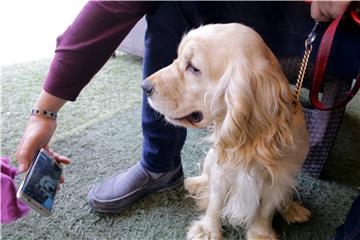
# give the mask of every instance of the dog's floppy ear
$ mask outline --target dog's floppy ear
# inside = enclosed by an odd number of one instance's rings
[[[247,167],[251,167],[256,163],[260,163],[273,177],[274,165],[279,158],[283,155],[283,150],[287,147],[291,146],[293,141],[290,128],[292,113],[289,106],[291,103],[291,93],[285,77],[276,59],[272,58],[273,62],[264,58],[260,61],[256,61],[256,64],[240,60],[234,61],[229,64],[219,83],[219,92],[223,92],[223,97],[226,108],[225,113],[225,117],[220,127],[214,131],[215,143],[218,154],[218,162],[233,161],[237,164],[243,164]]]

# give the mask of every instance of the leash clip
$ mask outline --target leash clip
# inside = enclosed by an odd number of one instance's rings
[[[315,25],[313,27],[311,31],[308,35],[305,41],[305,50],[304,54],[299,71],[296,84],[294,93],[293,102],[296,105],[299,100],[300,96],[300,93],[304,78],[306,69],[308,64],[309,57],[312,50],[312,44],[315,40],[316,38],[316,31],[319,25],[320,25],[319,22],[315,21]]]
[[[320,24],[319,22],[315,21],[315,24],[311,31],[308,35],[305,41],[305,48],[307,49],[311,49],[312,47],[312,43],[315,41],[316,37],[316,31],[318,27]]]

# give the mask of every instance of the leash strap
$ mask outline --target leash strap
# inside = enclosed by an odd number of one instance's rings
[[[360,71],[356,79],[356,81],[353,87],[341,101],[337,102],[334,106],[328,107],[319,101],[318,96],[324,76],[326,68],[330,54],[333,41],[337,28],[343,16],[341,15],[336,18],[329,26],[325,32],[322,38],[318,51],[316,59],[314,72],[311,89],[310,90],[310,99],[312,103],[317,109],[322,110],[331,110],[345,107],[348,102],[355,96],[358,91],[360,87]]]

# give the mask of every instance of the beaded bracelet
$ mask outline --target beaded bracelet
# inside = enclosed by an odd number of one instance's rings
[[[33,108],[31,112],[31,115],[42,116],[43,116],[56,120],[57,118],[57,112],[47,111],[49,110],[44,110],[36,108]]]

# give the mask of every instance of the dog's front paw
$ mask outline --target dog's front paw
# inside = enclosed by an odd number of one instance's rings
[[[281,213],[284,219],[289,223],[301,222],[305,222],[308,221],[311,215],[311,212],[303,206],[298,203],[293,201],[288,207],[286,210]]]
[[[193,222],[187,235],[187,240],[223,240],[222,235],[220,229],[217,227],[211,226],[207,226],[207,224],[205,224],[203,220]]]

